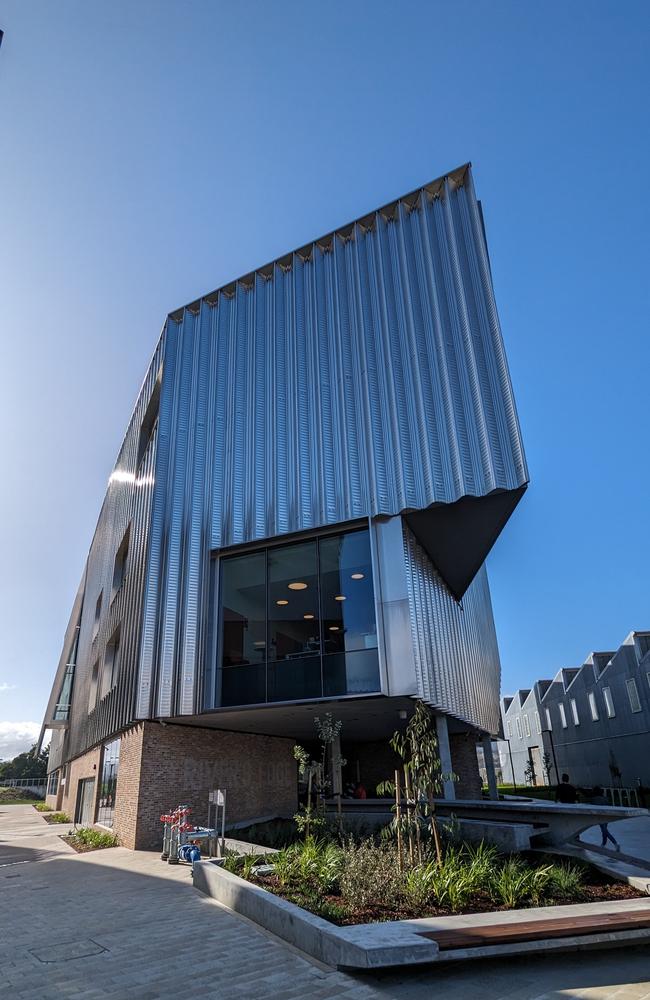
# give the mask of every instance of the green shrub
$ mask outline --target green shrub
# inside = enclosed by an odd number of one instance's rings
[[[399,872],[395,851],[384,846],[377,846],[373,840],[368,839],[357,845],[350,840],[343,850],[342,868],[339,879],[340,890],[343,900],[350,906],[363,908],[378,902],[390,906],[396,904],[403,893],[403,877]]]
[[[476,883],[476,888],[488,890],[501,863],[501,859],[497,848],[482,841],[478,844],[464,844],[463,849],[463,854],[470,866]]]
[[[70,818],[67,813],[63,812],[52,812],[47,815],[47,821],[51,823],[60,824],[70,823],[71,822]]]
[[[494,897],[508,908],[515,908],[530,902],[534,905],[538,904],[550,887],[551,879],[552,865],[535,868],[530,867],[520,859],[510,858],[502,865],[493,882],[493,889]]]
[[[407,872],[404,878],[403,889],[404,898],[408,902],[415,908],[420,908],[426,905],[430,900],[433,892],[431,884],[431,874],[429,865],[419,866]]]
[[[278,879],[280,886],[287,887],[296,879],[298,870],[295,855],[296,851],[291,848],[286,848],[273,855],[270,860],[274,865],[274,873]]]
[[[238,873],[243,878],[247,880],[251,878],[253,868],[263,862],[263,860],[260,856],[253,854],[245,854],[240,861],[240,870]]]
[[[321,900],[314,909],[318,915],[326,919],[334,921],[341,921],[346,917],[347,912],[345,907],[328,900]]]
[[[242,857],[232,850],[227,847],[224,854],[223,865],[224,869],[234,874],[238,874],[241,867]]]
[[[582,896],[584,885],[584,869],[579,865],[568,863],[560,863],[551,865],[550,874],[549,891],[552,896],[558,896],[567,899],[576,899]]]
[[[102,831],[87,827],[80,827],[73,831],[71,835],[72,839],[85,846],[95,849],[100,849],[118,846],[118,840],[117,836],[107,831]]]
[[[45,803],[41,802],[37,802],[39,803],[34,803],[34,807],[38,812],[43,813],[52,812],[53,808]]]
[[[464,856],[462,851],[451,847],[446,850],[442,864],[431,862],[429,866],[430,874],[429,876],[432,894],[431,898],[441,907],[450,909],[454,913],[459,912],[482,886],[482,870],[480,864],[473,866],[471,860]]]
[[[275,865],[275,873],[281,886],[309,894],[323,894],[331,892],[336,888],[343,867],[344,851],[336,845],[309,837],[302,843],[293,844],[268,860]]]

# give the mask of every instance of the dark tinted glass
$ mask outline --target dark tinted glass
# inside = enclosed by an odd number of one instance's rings
[[[269,680],[268,700],[291,700],[321,696],[321,645],[317,561],[317,541],[312,541],[268,550]]]
[[[372,692],[380,690],[369,534],[364,530],[272,548],[262,552],[223,559],[221,566],[220,660],[214,697],[215,705],[241,705],[272,701],[287,701]]]
[[[112,828],[114,823],[115,797],[119,764],[120,746],[120,740],[118,739],[104,746],[103,751],[101,780],[100,784],[97,817],[96,823]]]
[[[221,705],[242,704],[262,702],[266,700],[265,666],[266,660],[266,554],[262,552],[224,560],[222,564],[221,591],[222,624],[221,633]]]
[[[320,542],[320,582],[323,635],[323,670],[325,695],[363,693],[379,690],[376,625],[369,535],[367,530],[322,538]]]

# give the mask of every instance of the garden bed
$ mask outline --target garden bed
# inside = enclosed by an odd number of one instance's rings
[[[511,856],[500,855],[495,849],[482,845],[447,846],[441,863],[430,857],[410,866],[407,858],[400,873],[397,852],[393,846],[379,845],[370,839],[358,845],[350,841],[342,846],[311,840],[291,846],[273,856],[226,859],[226,868],[250,882],[338,926],[343,926],[421,918],[506,911],[541,906],[627,900],[644,895],[627,884],[614,881],[591,866],[564,862],[533,852]]]
[[[108,831],[102,831],[91,828],[79,828],[66,835],[61,835],[61,839],[71,846],[78,853],[84,853],[97,850],[101,850],[118,846],[118,840],[116,836]]]
[[[54,812],[46,812],[38,810],[43,819],[49,824],[57,825],[58,824],[67,824],[71,822],[70,818],[66,813],[53,811]]]

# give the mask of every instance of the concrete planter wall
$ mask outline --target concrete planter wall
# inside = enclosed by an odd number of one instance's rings
[[[340,928],[210,862],[204,861],[194,865],[194,886],[207,895],[252,920],[301,950],[327,964],[341,968],[375,968],[435,961],[438,956],[438,944],[420,936],[413,928],[401,923],[373,924]]]
[[[328,965],[344,969],[367,969],[447,961],[453,961],[546,951],[561,951],[588,948],[646,944],[650,939],[650,927],[611,932],[602,930],[570,937],[546,939],[542,930],[539,939],[517,943],[485,945],[440,952],[437,942],[422,935],[440,930],[500,924],[512,925],[523,920],[545,920],[554,918],[643,911],[650,913],[648,898],[640,899],[554,906],[515,910],[338,927],[208,861],[202,861],[194,865],[194,886],[208,896],[248,918],[304,952]]]

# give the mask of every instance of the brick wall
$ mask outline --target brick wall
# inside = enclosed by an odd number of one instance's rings
[[[297,766],[293,756],[294,740],[257,735],[221,732],[209,729],[141,722],[122,734],[116,792],[114,830],[121,844],[132,849],[156,849],[161,845],[162,829],[159,817],[182,802],[191,805],[193,822],[203,825],[207,824],[208,794],[215,788],[225,789],[227,794],[227,824],[268,815],[292,816],[297,808]],[[96,813],[102,749],[101,744],[69,763],[66,783],[61,792],[60,808],[74,818],[78,784],[82,778],[95,777],[94,809]]]
[[[208,821],[208,793],[215,788],[225,789],[227,794],[227,823],[270,815],[292,815],[297,809],[297,766],[292,754],[293,740],[266,736],[223,732],[210,729],[145,722],[124,736],[125,758],[121,749],[117,797],[120,819],[116,816],[116,831],[125,845],[139,849],[157,849],[161,842],[160,816],[182,802],[191,805],[193,822],[203,825]],[[137,773],[138,740],[141,744],[140,766]],[[133,824],[134,809],[138,813]]]
[[[477,741],[476,737],[460,733],[449,733],[449,739],[453,771],[460,777],[455,784],[456,797],[460,799],[480,799],[482,795],[482,783],[478,767],[478,760],[476,751]]]
[[[118,837],[121,845],[131,849],[135,848],[140,785],[141,761],[145,723],[139,723],[122,734],[120,738],[120,756],[115,797],[115,811],[113,831]]]

